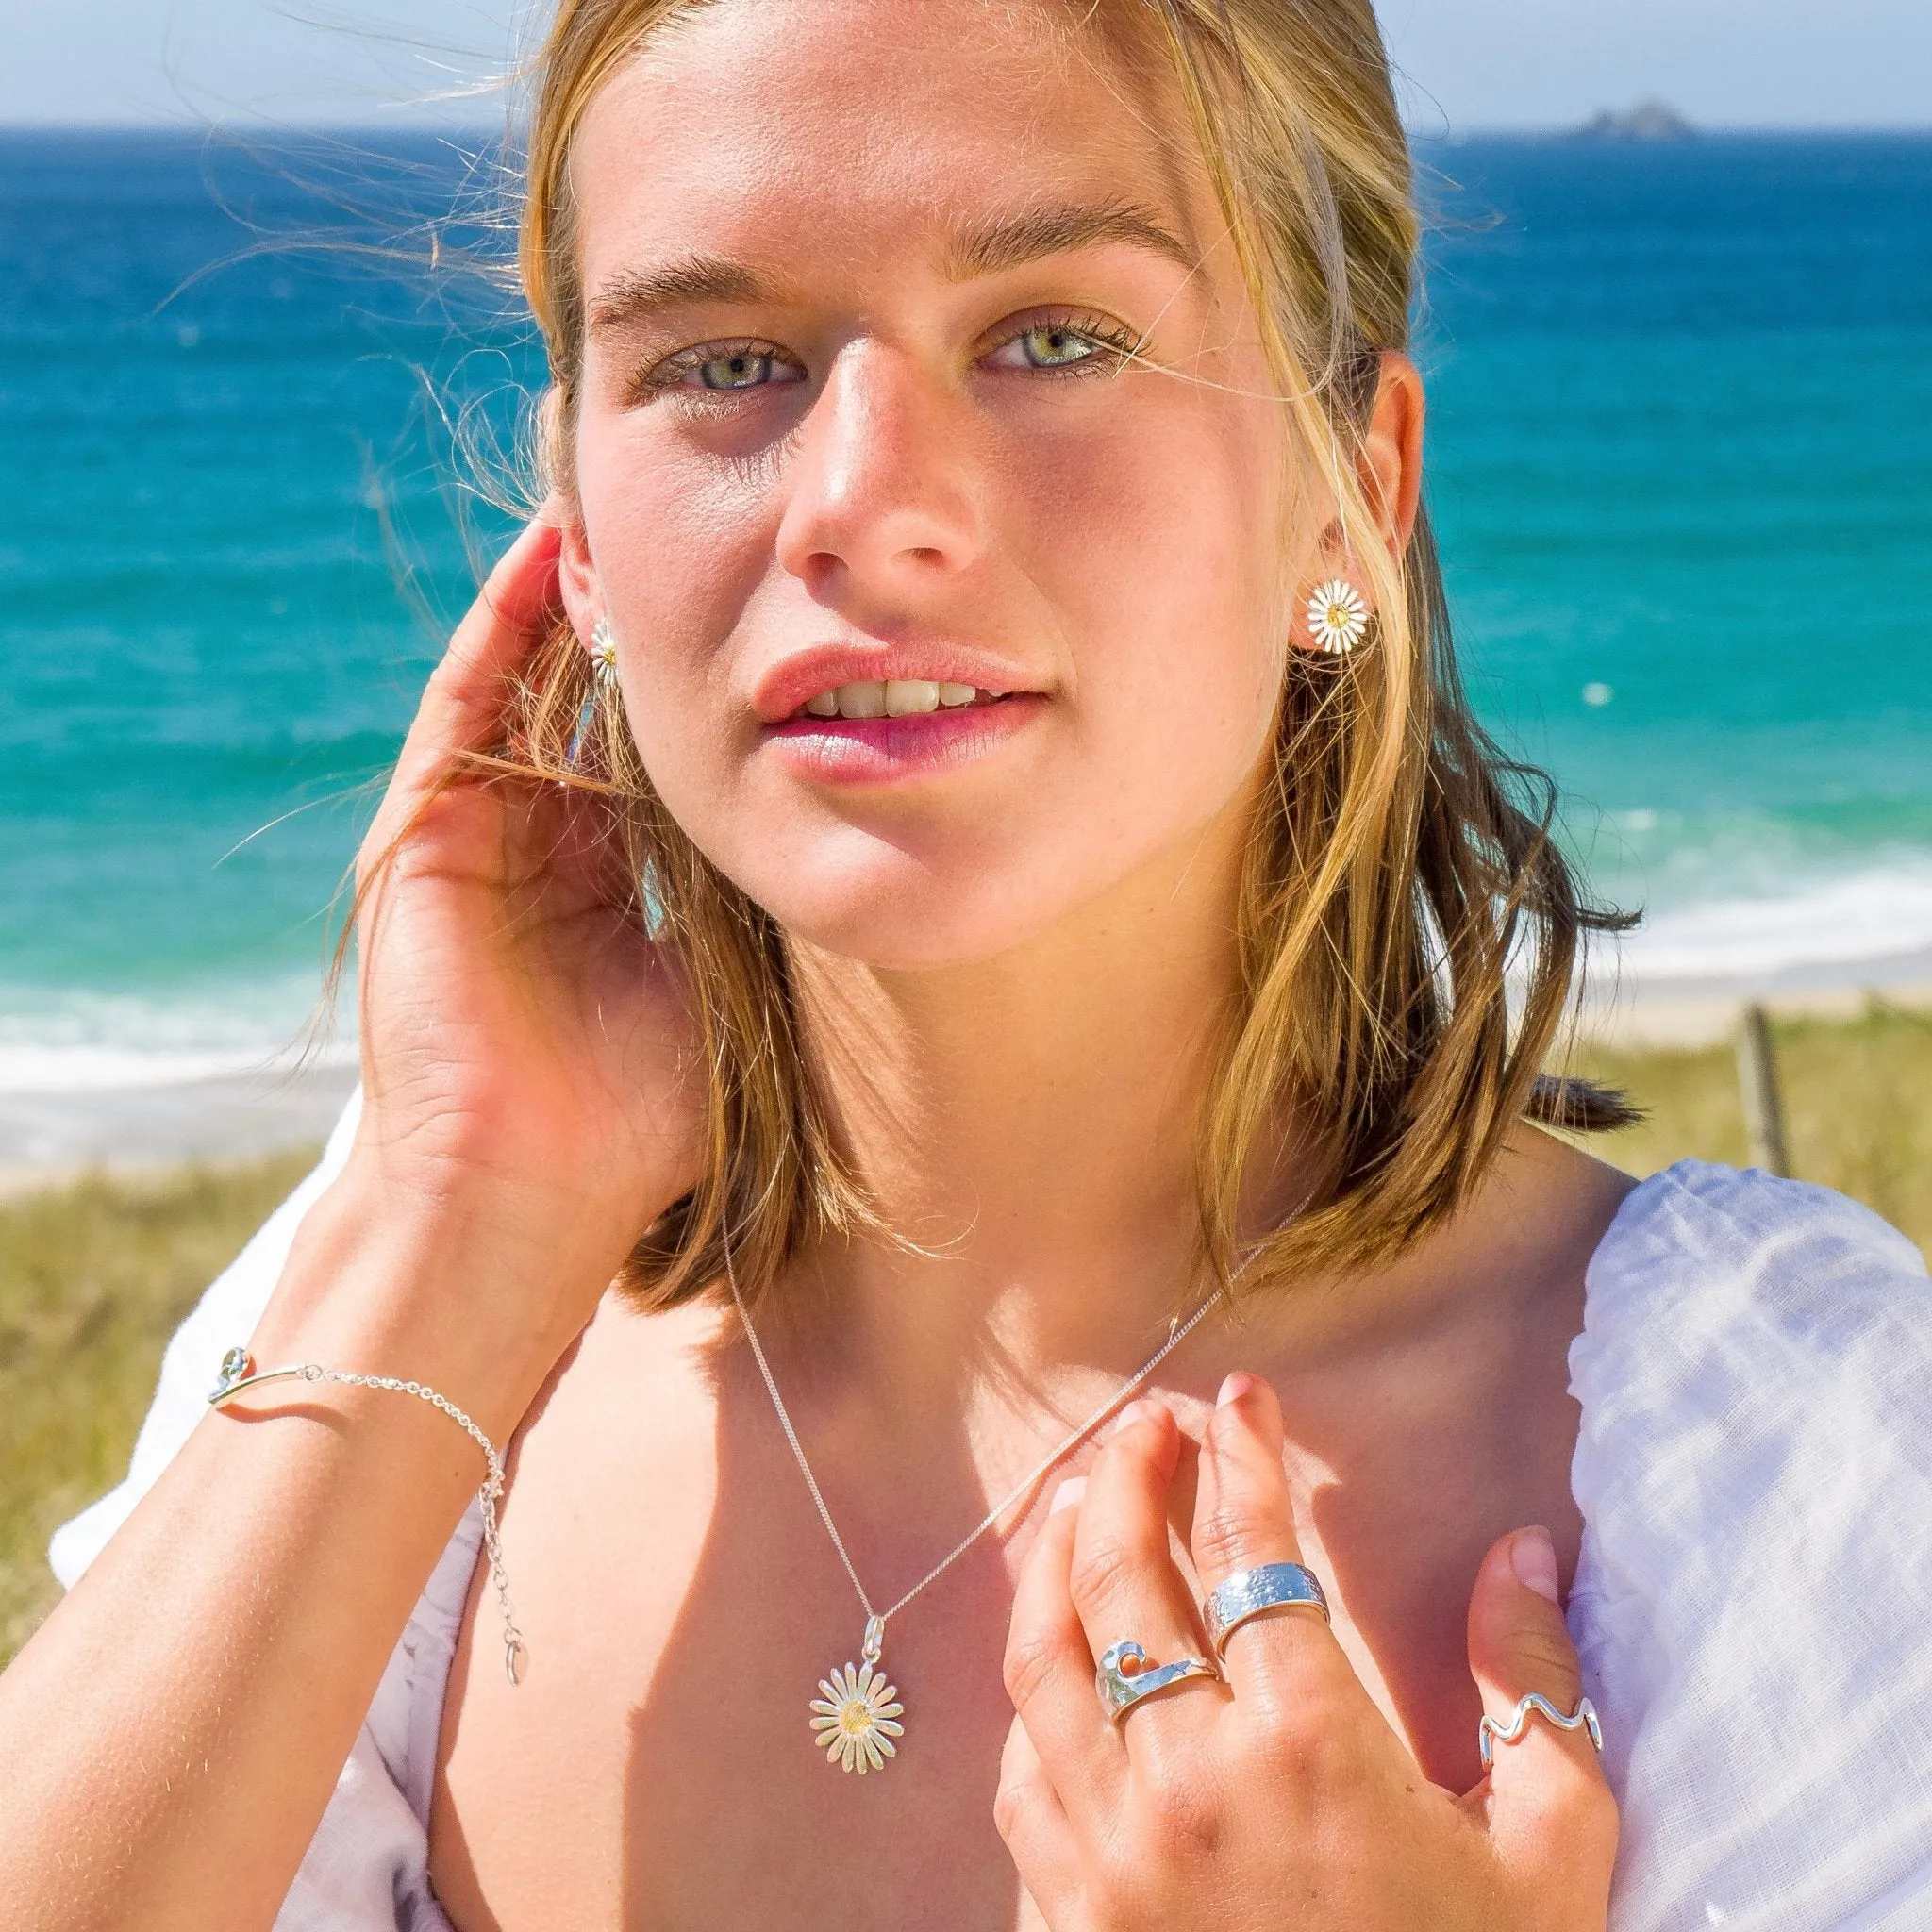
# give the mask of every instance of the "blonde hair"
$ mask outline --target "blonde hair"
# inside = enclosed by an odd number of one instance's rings
[[[1544,778],[1504,758],[1473,718],[1457,682],[1441,569],[1425,516],[1399,561],[1372,541],[1354,550],[1379,614],[1375,642],[1341,667],[1295,651],[1282,686],[1272,776],[1257,806],[1236,909],[1241,975],[1201,1119],[1198,1195],[1203,1263],[1226,1281],[1239,1246],[1256,1286],[1366,1264],[1394,1253],[1457,1211],[1523,1113],[1586,1128],[1627,1120],[1619,1097],[1540,1078],[1588,928],[1615,923],[1584,904],[1550,828],[1555,795]],[[1140,31],[1169,61],[1234,242],[1296,438],[1337,498],[1344,531],[1376,528],[1354,459],[1383,353],[1407,346],[1420,235],[1409,156],[1371,0],[1099,0],[1087,13]],[[724,1230],[745,1291],[766,1290],[801,1241],[876,1225],[860,1179],[846,1167],[803,1041],[783,931],[691,844],[650,784],[614,692],[593,688],[579,642],[561,627],[539,655],[511,706],[509,758],[524,772],[597,789],[608,798],[641,883],[639,911],[680,958],[694,992],[708,1077],[707,1158],[698,1185],[648,1229],[627,1266],[625,1284],[648,1306],[667,1306],[705,1291],[721,1278]],[[562,0],[536,65],[519,257],[525,291],[547,343],[555,389],[547,418],[555,474],[566,487],[585,322],[569,166],[574,140],[591,97],[654,32],[707,0]],[[1289,1120],[1306,1139],[1315,1178],[1299,1214],[1256,1241],[1236,1224],[1245,1191]],[[587,703],[596,718],[588,748],[569,756]]]

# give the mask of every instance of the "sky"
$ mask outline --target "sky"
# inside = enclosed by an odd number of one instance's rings
[[[1660,97],[1703,125],[1757,127],[1932,126],[1932,0],[1379,0],[1385,26],[1419,128],[1448,133],[1574,125],[1600,110]],[[472,92],[479,78],[503,70],[514,42],[514,23],[542,0],[0,0],[0,125],[229,120],[371,125],[398,120],[500,121],[500,104]]]

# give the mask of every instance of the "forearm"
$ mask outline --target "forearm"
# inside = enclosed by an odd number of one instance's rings
[[[10,1928],[268,1926],[287,1891],[410,1609],[486,1467],[476,1445],[447,1417],[405,1394],[292,1382],[244,1392],[228,1409],[209,1414],[108,1547],[0,1682],[0,1889]],[[441,1390],[502,1444],[556,1357],[558,1327],[525,1312],[544,1306],[541,1286],[504,1279],[500,1239],[479,1254],[476,1226],[393,1211],[353,1185],[340,1185],[313,1211],[254,1345],[264,1366],[291,1359],[414,1378]]]

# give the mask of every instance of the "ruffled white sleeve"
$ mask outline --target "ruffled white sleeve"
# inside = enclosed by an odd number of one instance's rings
[[[452,1652],[480,1541],[480,1516],[473,1503],[404,1632],[314,1840],[277,1920],[275,1932],[449,1932],[427,1882],[427,1822],[441,1707]],[[358,1093],[335,1129],[321,1163],[271,1217],[178,1329],[164,1355],[158,1386],[123,1483],[54,1535],[49,1560],[58,1579],[70,1589],[146,1494],[205,1413],[217,1365],[225,1349],[250,1338],[281,1274],[300,1222],[345,1164],[359,1112]]]
[[[1632,1192],[1589,1270],[1586,1329],[1571,1351],[1572,1386],[1584,1416],[1573,1479],[1587,1528],[1570,1617],[1607,1736],[1607,1763],[1624,1819],[1611,1932],[1815,1932],[1932,1927],[1932,1294],[1918,1250],[1872,1213],[1828,1191],[1687,1161]]]

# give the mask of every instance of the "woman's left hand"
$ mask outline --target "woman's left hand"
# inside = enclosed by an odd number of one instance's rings
[[[1272,1932],[1287,1926],[1361,1932],[1466,1927],[1490,1932],[1582,1932],[1605,1926],[1617,1833],[1615,1805],[1588,1738],[1533,1719],[1517,1743],[1497,1747],[1493,1773],[1461,1798],[1430,1784],[1371,1699],[1324,1620],[1312,1610],[1278,1611],[1242,1624],[1228,1639],[1224,1682],[1190,1680],[1144,1699],[1114,1724],[1095,1695],[1095,1657],[1116,1641],[1140,1641],[1157,1664],[1205,1652],[1192,1594],[1170,1553],[1167,1501],[1178,1458],[1178,1428],[1163,1404],[1139,1404],[1101,1449],[1076,1507],[1055,1507],[1029,1556],[1014,1609],[1006,1676],[1018,1713],[1005,1753],[994,1816],[1026,1890],[1052,1932]],[[1205,1592],[1240,1569],[1299,1559],[1276,1400],[1264,1381],[1230,1376],[1203,1442],[1191,1553]],[[1469,1616],[1471,1663],[1488,1713],[1502,1723],[1531,1690],[1571,1712],[1581,1692],[1576,1658],[1554,1596],[1554,1563],[1539,1532],[1519,1532],[1491,1548],[1476,1581]]]

